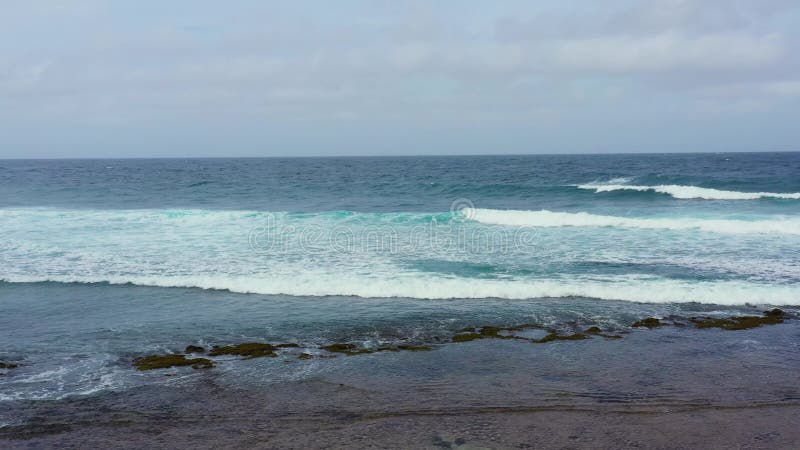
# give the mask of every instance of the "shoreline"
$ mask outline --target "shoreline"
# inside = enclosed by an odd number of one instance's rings
[[[243,359],[233,356],[211,370],[182,367],[137,372],[145,383],[127,389],[59,400],[24,400],[4,402],[0,422],[15,422],[0,428],[0,446],[7,448],[51,447],[180,448],[473,448],[595,448],[646,447],[765,448],[788,447],[800,440],[800,393],[796,321],[741,330],[707,330],[690,327],[658,327],[628,334],[625,339],[562,340],[542,345],[515,339],[480,339],[443,345],[434,351],[382,352],[304,360],[289,356]]]
[[[522,448],[560,447],[579,448],[613,448],[643,446],[650,448],[699,447],[710,448],[736,447],[759,448],[789,447],[800,439],[800,429],[795,418],[800,414],[800,403],[723,406],[716,405],[638,409],[635,405],[591,408],[543,407],[510,410],[503,407],[391,412],[320,411],[304,413],[265,413],[259,407],[260,394],[243,403],[240,393],[218,394],[212,397],[216,412],[195,407],[194,414],[157,411],[98,408],[89,401],[84,414],[43,417],[36,422],[22,426],[0,428],[0,441],[4,448],[25,448],[36,447],[193,448],[231,447],[238,448]],[[226,408],[235,408],[237,412],[223,412]]]

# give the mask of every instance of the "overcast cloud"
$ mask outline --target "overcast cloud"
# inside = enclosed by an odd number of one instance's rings
[[[800,2],[793,0],[706,0],[506,2],[448,1],[308,1],[286,2],[248,1],[72,1],[3,2],[0,14],[0,157],[248,156],[317,155],[800,150]]]

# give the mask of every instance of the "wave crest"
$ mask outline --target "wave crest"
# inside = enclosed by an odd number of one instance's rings
[[[677,199],[733,200],[753,200],[763,198],[790,199],[800,199],[800,193],[744,192],[713,189],[694,186],[674,185],[659,185],[653,186],[618,184],[597,184],[590,183],[575,186],[581,189],[593,190],[597,193],[624,190],[629,190],[643,192],[650,191],[669,195]]]
[[[572,213],[564,212],[554,212],[546,210],[530,211],[482,209],[478,208],[467,211],[469,217],[476,221],[487,224],[526,227],[612,227],[650,229],[688,230],[695,229],[708,232],[738,234],[761,233],[776,233],[800,235],[800,219],[771,219],[747,221],[743,220],[686,218],[635,218],[592,214],[585,212]]]
[[[367,298],[470,299],[492,298],[519,299],[574,297],[629,301],[644,303],[686,303],[690,302],[726,305],[760,304],[767,305],[798,305],[800,297],[800,290],[797,286],[760,284],[736,281],[691,282],[663,279],[644,279],[637,277],[621,277],[600,281],[595,279],[535,280],[491,280],[414,276],[391,278],[377,277],[354,277],[342,274],[317,274],[313,277],[293,276],[288,277],[274,276],[157,276],[28,276],[0,277],[0,281],[15,283],[24,282],[96,283],[129,284],[158,287],[184,287],[268,295],[319,296],[355,296]]]

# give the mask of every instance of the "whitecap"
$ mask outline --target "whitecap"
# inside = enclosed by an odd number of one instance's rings
[[[653,186],[639,185],[632,185],[617,183],[600,184],[590,183],[575,186],[581,189],[593,190],[598,193],[624,190],[641,191],[639,192],[650,191],[669,195],[677,199],[733,200],[751,200],[763,198],[790,199],[800,199],[800,193],[745,192],[713,189],[694,186],[674,185],[657,185]]]
[[[526,227],[611,227],[649,229],[690,230],[694,229],[714,233],[747,234],[755,233],[768,234],[774,233],[800,235],[800,219],[792,218],[761,219],[755,220],[711,219],[685,217],[675,218],[640,218],[591,214],[587,212],[555,212],[546,210],[530,211],[485,209],[475,208],[465,211],[466,215],[476,221],[487,224]]]

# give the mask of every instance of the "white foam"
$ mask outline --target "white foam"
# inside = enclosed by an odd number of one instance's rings
[[[529,227],[562,227],[549,233],[538,233],[532,245],[509,246],[502,254],[480,248],[469,252],[435,245],[446,238],[458,239],[461,228],[445,229],[433,241],[396,253],[359,245],[343,249],[326,241],[308,244],[302,240],[307,224],[313,230],[345,224],[353,230],[357,245],[364,239],[360,233],[384,218],[400,236],[417,228],[418,220],[394,222],[395,214],[379,217],[364,215],[358,220],[339,213],[320,213],[287,218],[289,226],[277,226],[287,244],[267,249],[250,247],[250,231],[264,223],[264,213],[190,210],[182,211],[129,211],[27,210],[0,210],[0,280],[11,282],[65,282],[126,284],[229,290],[233,292],[306,296],[349,295],[365,297],[454,298],[526,298],[575,296],[638,301],[674,302],[799,304],[798,261],[795,251],[800,233],[800,217],[764,216],[752,221],[738,220],[632,218],[543,211],[466,210],[465,215],[485,223]],[[632,266],[624,271],[649,274],[648,265],[667,264],[711,276],[726,275],[721,279],[694,284],[689,280],[642,278],[589,278],[582,272],[549,273],[550,268],[573,262],[599,260],[606,263],[623,262]],[[663,239],[648,232],[624,232],[624,246],[613,236],[603,236],[596,227],[627,227],[651,229],[691,229],[687,232],[666,234]],[[498,265],[497,278],[473,276],[470,270],[436,270],[437,260],[452,263]],[[696,233],[693,228],[720,233],[762,233],[738,236]],[[533,269],[516,276],[512,266],[518,264]],[[743,281],[737,285],[726,281],[732,274]],[[486,229],[478,223],[468,223],[466,228]],[[570,226],[588,227],[579,234]],[[502,228],[503,236],[518,230]],[[415,261],[433,261],[420,266]],[[736,270],[725,268],[738,263]]]
[[[270,295],[315,296],[356,296],[368,298],[417,298],[421,299],[484,298],[522,299],[539,298],[580,297],[650,303],[678,303],[693,302],[726,305],[758,304],[781,305],[800,305],[800,285],[775,285],[736,281],[717,281],[699,282],[631,276],[580,278],[549,280],[490,280],[410,274],[393,278],[364,276],[360,277],[342,273],[305,273],[289,276],[271,276],[264,274],[249,276],[45,276],[18,276],[1,278],[7,282],[43,282],[131,284],[160,287],[188,287]]]
[[[622,190],[645,191],[651,191],[670,195],[675,198],[680,199],[734,200],[752,200],[762,198],[793,199],[800,199],[800,193],[745,192],[721,190],[693,186],[673,185],[660,185],[652,186],[619,184],[615,183],[601,184],[590,183],[576,186],[581,189],[593,190],[598,193]]]
[[[465,216],[482,223],[488,224],[525,227],[614,227],[648,229],[690,230],[695,229],[709,232],[739,234],[758,233],[765,234],[774,233],[800,235],[800,218],[786,218],[755,220],[707,219],[695,218],[638,218],[602,215],[598,215],[585,212],[572,213],[543,210],[535,211],[503,210],[473,208],[464,210]]]

